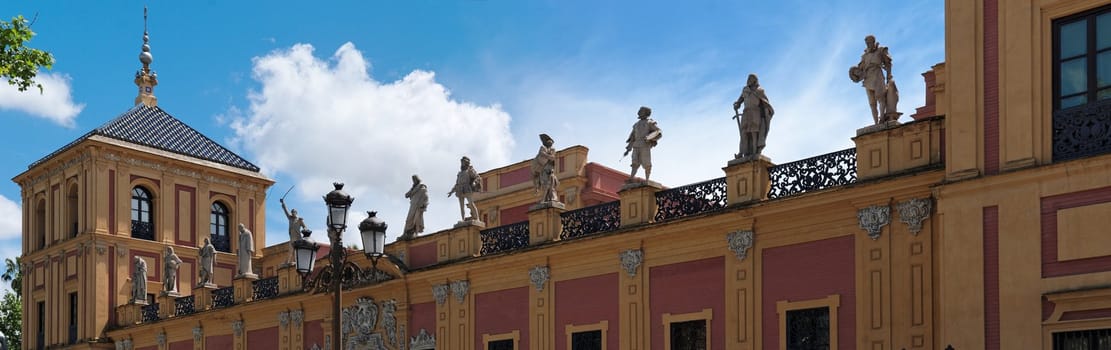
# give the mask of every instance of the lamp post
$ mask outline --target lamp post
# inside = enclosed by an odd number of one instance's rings
[[[346,228],[346,220],[347,212],[354,199],[342,190],[344,185],[340,183],[334,183],[335,189],[324,196],[324,200],[328,208],[327,222],[331,244],[330,257],[334,275],[331,288],[333,293],[332,316],[332,326],[333,332],[332,349],[342,349],[341,344],[342,333],[341,324],[341,281],[342,271],[346,257],[346,252],[342,242],[342,234]]]

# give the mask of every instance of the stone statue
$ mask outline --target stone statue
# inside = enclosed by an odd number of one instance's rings
[[[464,156],[461,160],[460,170],[457,175],[456,183],[452,189],[448,194],[449,198],[453,193],[458,198],[461,216],[463,221],[472,220],[476,220],[478,211],[473,201],[472,197],[473,193],[482,191],[482,179],[472,166],[468,157]],[[466,200],[466,207],[469,211],[470,217],[464,215],[464,200]]]
[[[758,78],[755,74],[749,74],[746,85],[733,105],[735,113],[733,119],[737,119],[741,140],[738,153],[734,158],[740,158],[760,155],[764,147],[770,124],[774,111],[767,97],[763,88],[759,85]],[[738,111],[743,103],[744,107],[743,112]]]
[[[179,266],[183,262],[174,252],[173,247],[167,245],[166,249],[163,264],[164,271],[163,272],[164,277],[163,282],[163,292],[167,294],[177,293],[178,273]]]
[[[237,251],[238,259],[238,276],[254,276],[251,259],[255,251],[253,237],[253,233],[249,230],[245,228],[244,224],[240,223],[238,225],[238,247]]]
[[[204,238],[204,244],[199,251],[200,269],[199,273],[198,286],[201,287],[214,287],[214,268],[216,251],[209,238]]]
[[[645,179],[649,180],[652,166],[651,161],[651,149],[657,145],[658,140],[662,137],[662,133],[656,122],[650,118],[651,112],[650,108],[641,106],[637,113],[639,120],[634,124],[631,132],[626,140],[627,144],[625,155],[632,153],[631,166],[632,169],[630,174],[629,181],[635,180],[634,179],[639,167],[643,166],[645,170]]]
[[[534,191],[541,194],[541,198],[540,203],[559,201],[557,189],[559,181],[556,175],[555,166],[557,160],[556,151],[553,147],[554,141],[548,134],[539,134],[542,144],[537,154],[531,163],[531,170],[534,186]]]
[[[131,302],[134,303],[147,304],[147,264],[140,256],[135,256],[133,260],[133,267],[134,267],[131,278],[132,282],[131,295]]]
[[[880,124],[889,121],[896,121],[901,114],[897,112],[898,90],[892,77],[892,60],[887,47],[880,46],[873,35],[868,35],[865,39],[866,47],[860,61],[856,66],[850,67],[849,74],[852,82],[861,82],[867,93],[875,124]]]
[[[282,208],[289,222],[288,233],[290,238],[288,243],[289,245],[289,255],[287,264],[295,264],[296,260],[295,251],[293,243],[301,238],[301,230],[307,229],[305,224],[303,218],[299,217],[296,209],[288,210],[284,202],[284,198],[279,200]]]
[[[417,175],[412,176],[413,185],[404,196],[410,200],[410,204],[402,236],[398,239],[409,239],[414,237],[425,229],[423,216],[429,203],[427,191],[427,186],[423,184]]]

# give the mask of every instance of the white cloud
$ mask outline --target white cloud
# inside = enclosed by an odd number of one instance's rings
[[[364,218],[359,211],[367,209],[380,211],[379,217],[391,224],[390,236],[395,237],[401,232],[408,205],[403,195],[411,184],[410,175],[419,174],[429,188],[432,202],[426,216],[426,233],[451,227],[458,219],[457,202],[445,196],[453,184],[461,156],[468,155],[479,170],[507,164],[513,142],[509,132],[510,116],[497,105],[481,106],[452,99],[449,89],[435,81],[435,73],[417,70],[394,82],[377,82],[368,72],[369,64],[352,43],[345,43],[327,60],[315,57],[311,45],[301,44],[254,59],[253,77],[262,86],[249,94],[249,108],[227,112],[235,135],[231,143],[249,152],[268,175],[291,180],[298,188],[287,199],[315,230],[324,225],[322,195],[331,190],[331,181],[347,182],[346,191],[356,197],[349,220],[353,225]],[[285,241],[284,226],[272,227],[269,242]],[[281,223],[281,213],[271,210],[271,222]],[[356,230],[348,229],[346,243],[352,244]],[[277,184],[279,194],[289,187],[285,184]]]
[[[0,240],[21,237],[21,229],[22,211],[19,205],[15,202],[0,194]]]
[[[22,92],[11,86],[0,86],[0,110],[14,110],[26,113],[33,116],[46,119],[56,124],[69,128],[75,127],[75,118],[84,108],[86,104],[74,102],[71,93],[71,80],[69,76],[57,73],[46,73],[40,72],[34,79],[43,86],[42,94],[35,86]]]

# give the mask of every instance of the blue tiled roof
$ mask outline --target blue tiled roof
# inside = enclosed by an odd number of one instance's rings
[[[31,164],[29,168],[33,167],[68,149],[74,145],[94,135],[99,135],[127,142],[146,146],[255,172],[259,171],[258,167],[210,139],[158,107],[151,107],[139,104],[112,120],[89,132],[58,150]]]

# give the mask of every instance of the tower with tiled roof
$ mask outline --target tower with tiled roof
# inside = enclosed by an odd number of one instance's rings
[[[110,345],[106,332],[122,320],[140,316],[128,312],[155,311],[159,300],[158,293],[167,288],[162,264],[165,247],[173,247],[181,261],[175,288],[181,296],[193,296],[199,270],[198,250],[208,238],[217,249],[213,282],[219,287],[231,286],[235,269],[238,232],[235,227],[240,223],[253,232],[256,247],[265,243],[264,203],[267,189],[273,184],[254,164],[210,139],[159,107],[153,89],[158,84],[145,23],[145,9],[143,44],[139,58],[142,66],[133,80],[140,90],[133,107],[29,165],[28,169],[12,179],[21,187],[23,253],[21,260],[23,276],[23,343],[26,348],[100,349]],[[130,300],[135,258],[145,261],[148,271],[145,283],[149,297],[135,303]]]

